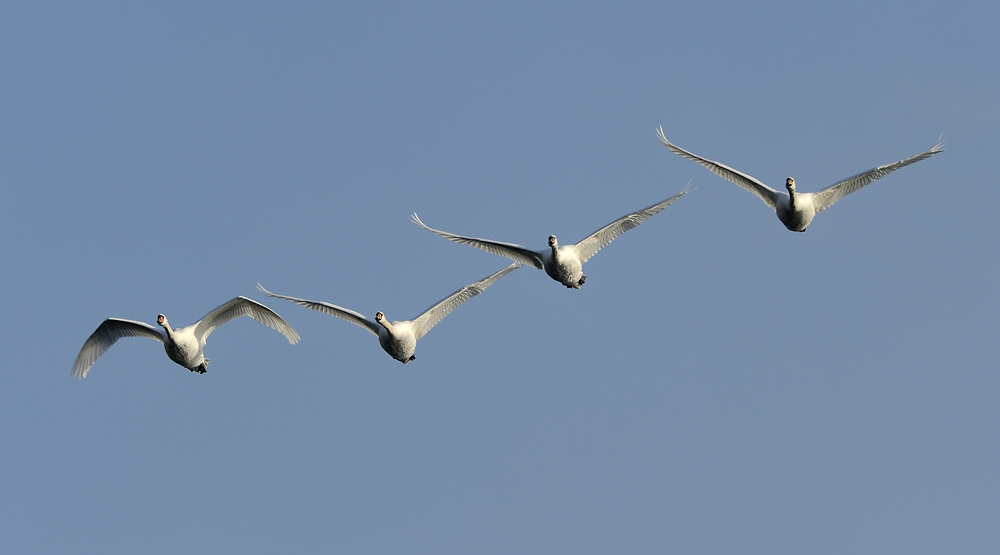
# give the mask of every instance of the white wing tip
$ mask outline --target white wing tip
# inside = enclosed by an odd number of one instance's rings
[[[271,297],[275,297],[277,295],[275,295],[266,289],[259,283],[258,282],[257,287],[261,292],[262,292],[266,294]]]
[[[668,140],[666,138],[663,130],[662,125],[658,127],[657,134],[658,139],[665,145],[669,145],[670,144]]]
[[[296,344],[301,338],[297,331],[275,311],[260,303],[251,299],[240,296],[243,298],[261,307],[275,317],[277,321],[272,326],[264,322],[261,322],[282,334],[292,345]],[[258,289],[266,294],[270,297],[276,297],[278,296],[268,291],[259,282],[257,285]]]

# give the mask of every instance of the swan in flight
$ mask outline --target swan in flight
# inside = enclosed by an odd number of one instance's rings
[[[219,326],[241,316],[247,316],[281,333],[291,344],[295,344],[300,338],[297,332],[277,314],[267,307],[241,295],[220,306],[192,325],[173,330],[163,314],[158,315],[157,323],[163,330],[142,322],[113,318],[106,319],[86,341],[75,360],[72,370],[72,376],[79,379],[85,378],[90,368],[115,342],[124,337],[145,337],[162,342],[167,355],[171,360],[193,372],[205,373],[210,360],[204,357],[203,349],[209,335]]]
[[[548,239],[549,248],[538,251],[531,250],[519,245],[457,235],[430,228],[421,221],[415,212],[411,217],[414,224],[456,243],[467,245],[543,270],[553,279],[569,288],[578,289],[586,282],[587,276],[583,274],[582,265],[599,251],[627,231],[636,227],[671,204],[690,190],[690,183],[681,192],[665,200],[641,210],[626,215],[598,230],[576,244],[559,246],[555,235],[550,235]]]
[[[305,307],[334,316],[362,327],[378,337],[381,347],[393,358],[405,364],[415,359],[414,353],[417,341],[425,335],[438,323],[453,310],[468,300],[486,290],[492,283],[521,266],[515,263],[481,280],[461,288],[432,306],[412,320],[389,322],[381,311],[376,313],[374,322],[366,318],[360,313],[325,302],[308,300],[271,293],[258,283],[258,288],[271,297],[285,299]]]
[[[785,187],[789,193],[778,192],[755,178],[717,162],[700,157],[669,142],[660,127],[658,131],[658,138],[663,145],[674,153],[699,163],[718,175],[728,180],[761,198],[770,208],[774,209],[780,221],[791,231],[804,232],[812,221],[816,214],[828,208],[845,196],[898,169],[930,157],[944,150],[941,141],[927,151],[893,163],[877,167],[848,178],[815,193],[800,193],[796,191],[796,185],[792,176],[786,179]]]

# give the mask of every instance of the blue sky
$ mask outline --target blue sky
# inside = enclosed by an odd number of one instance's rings
[[[131,3],[9,3],[0,10],[0,252],[6,316],[0,323],[4,370],[0,375],[0,551],[8,553],[609,553],[890,553],[991,552],[1000,547],[997,338],[997,184],[992,165],[1000,140],[1000,6],[985,2],[709,3],[489,3],[483,4]],[[414,210],[433,228],[543,248],[550,233],[572,243],[621,215],[674,195],[691,179],[698,188],[589,260],[585,287],[571,292],[530,267],[514,272],[452,313],[419,342],[416,361],[404,367],[383,352],[374,337],[352,324],[258,293],[257,282],[276,292],[408,320],[440,298],[507,265],[505,259],[445,241],[410,224]],[[107,317],[188,324],[237,294],[264,301],[303,335],[297,346],[247,318],[224,325],[209,338],[210,372],[195,375],[170,362],[154,341],[126,338],[107,351],[82,382],[69,377],[73,360],[88,335]],[[944,133],[947,151],[879,180],[818,216],[806,233],[789,233],[759,199],[658,145],[654,130],[661,125],[670,141],[779,187],[790,174],[804,192],[928,149]]]

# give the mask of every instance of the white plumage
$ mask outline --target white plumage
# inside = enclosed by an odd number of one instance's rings
[[[559,246],[556,236],[551,234],[548,239],[549,248],[538,251],[531,250],[515,244],[457,235],[428,227],[419,218],[415,212],[411,217],[414,224],[456,243],[467,245],[543,270],[553,279],[569,288],[579,289],[588,278],[582,273],[582,265],[599,251],[627,231],[636,227],[671,204],[690,190],[690,185],[674,196],[649,207],[626,215],[601,228],[576,244]]]
[[[72,377],[84,379],[95,361],[122,337],[144,337],[157,340],[164,344],[164,349],[171,360],[193,372],[204,373],[210,361],[204,357],[203,349],[208,337],[217,327],[238,317],[247,316],[279,332],[293,345],[300,339],[298,333],[276,313],[267,307],[241,295],[218,307],[194,324],[174,330],[162,314],[158,315],[157,322],[162,330],[143,322],[113,318],[107,319],[95,330],[82,347],[73,365]]]
[[[793,177],[787,177],[785,186],[788,193],[778,192],[755,178],[717,162],[696,155],[669,142],[660,127],[658,131],[660,142],[671,151],[678,155],[697,162],[718,175],[754,194],[775,211],[778,218],[789,230],[801,232],[805,231],[816,214],[828,208],[845,196],[898,169],[930,157],[944,150],[941,141],[927,151],[893,163],[877,167],[845,179],[816,193],[798,193]]]
[[[376,313],[374,323],[355,311],[324,302],[308,300],[271,293],[258,283],[258,288],[269,296],[288,300],[305,307],[334,316],[364,328],[378,337],[380,345],[391,357],[405,364],[415,359],[414,353],[417,341],[453,310],[468,300],[484,291],[497,280],[521,266],[515,263],[483,279],[462,288],[436,303],[412,320],[389,322],[381,311]]]

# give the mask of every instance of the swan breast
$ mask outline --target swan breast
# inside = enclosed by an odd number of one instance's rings
[[[816,212],[812,193],[796,193],[795,198],[795,206],[792,205],[791,198],[785,195],[780,196],[776,204],[775,211],[780,221],[785,225],[788,230],[801,232],[805,231],[815,216]]]
[[[193,325],[173,331],[175,332],[164,343],[164,348],[169,358],[176,363],[187,368],[191,368],[196,367],[202,363],[203,355],[202,346],[199,340],[195,337]]]
[[[379,331],[379,342],[384,351],[393,358],[405,363],[409,361],[414,354],[416,345],[416,339],[413,333],[409,322],[393,322],[391,331],[383,326]]]
[[[570,245],[558,247],[558,256],[554,256],[551,250],[543,252],[543,266],[546,273],[553,279],[569,287],[578,288],[579,283],[583,275],[582,268],[582,264],[579,258]]]

